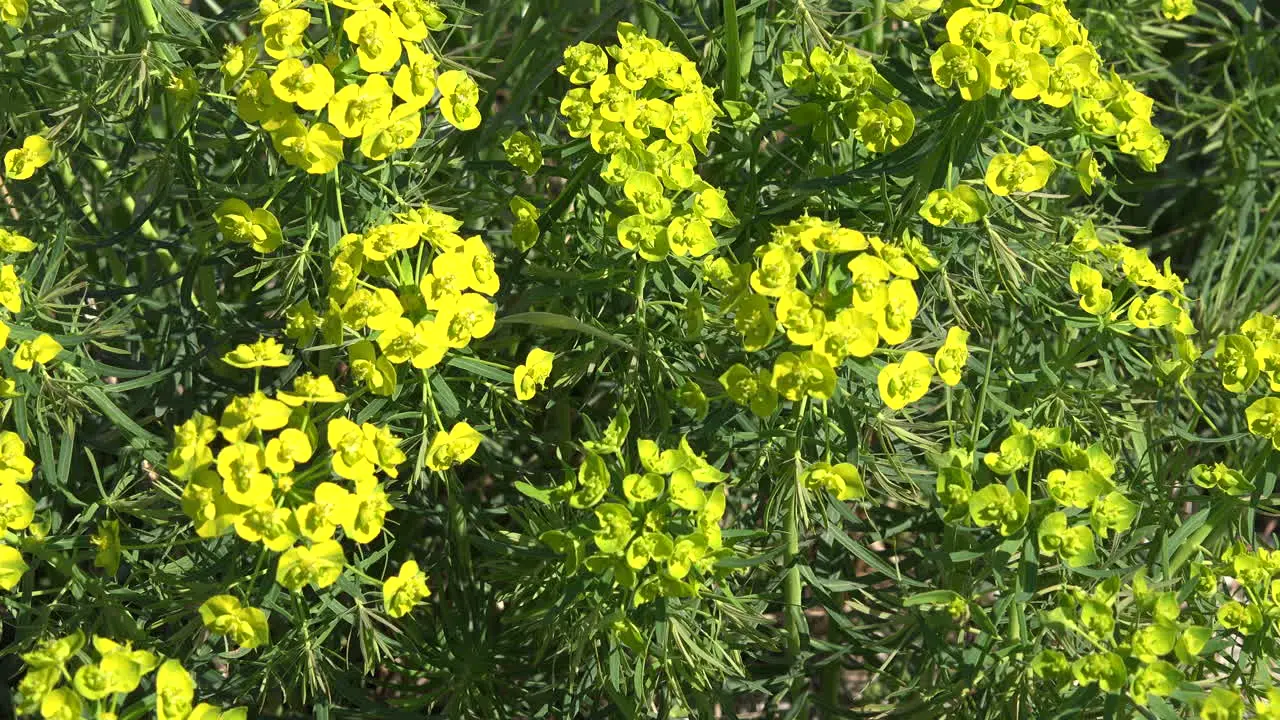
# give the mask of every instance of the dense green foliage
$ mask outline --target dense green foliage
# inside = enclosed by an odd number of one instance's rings
[[[552,0],[458,4],[364,0],[0,0],[0,307],[0,531],[0,668],[12,693],[1,711],[47,718],[430,717],[1280,718],[1280,552],[1275,551],[1280,444],[1280,268],[1277,258],[1280,32],[1264,7],[1223,0],[986,1]]]

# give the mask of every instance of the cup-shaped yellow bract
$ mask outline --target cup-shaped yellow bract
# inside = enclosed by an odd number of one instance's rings
[[[887,407],[897,410],[922,398],[928,391],[934,370],[927,356],[917,351],[908,351],[900,362],[886,364],[878,373],[877,384],[881,398]]]
[[[990,62],[984,54],[975,48],[947,42],[930,56],[930,65],[934,79],[942,88],[955,86],[965,100],[976,100],[984,96],[991,87],[991,69]]]
[[[12,149],[6,152],[4,156],[4,169],[6,178],[12,180],[21,180],[28,179],[34,175],[35,171],[46,165],[52,157],[52,147],[44,137],[37,135],[32,135],[25,138],[21,147]]]
[[[402,617],[411,612],[414,606],[431,594],[425,573],[420,570],[417,561],[409,560],[402,565],[398,574],[387,578],[384,582],[382,591],[384,608],[391,617]]]
[[[343,21],[343,29],[349,41],[356,46],[356,52],[360,69],[370,74],[387,72],[393,68],[400,59],[402,48],[401,39],[397,35],[390,16],[381,9],[363,9],[352,14]]]
[[[459,130],[468,131],[478,127],[481,119],[477,104],[479,100],[479,88],[471,77],[462,70],[449,70],[439,75],[436,82],[440,95],[440,111],[448,122]]]
[[[426,464],[432,470],[443,471],[466,461],[472,457],[483,440],[483,436],[465,421],[456,423],[449,431],[439,431],[433,439],[427,451]]]
[[[1053,173],[1055,166],[1053,158],[1040,146],[1034,145],[1027,148],[1017,155],[1002,153],[993,157],[989,163],[985,178],[986,185],[997,196],[1007,196],[1015,192],[1032,192],[1042,189],[1047,184]]]

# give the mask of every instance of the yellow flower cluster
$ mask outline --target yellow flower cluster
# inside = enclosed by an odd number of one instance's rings
[[[1103,241],[1090,221],[1075,231],[1070,248],[1088,262],[1073,262],[1069,279],[1072,289],[1079,297],[1080,307],[1088,313],[1110,321],[1119,318],[1120,310],[1112,311],[1115,299],[1113,290],[1104,284],[1104,274],[1095,265],[1125,278],[1138,290],[1128,302],[1126,311],[1129,322],[1141,329],[1171,328],[1179,345],[1190,342],[1188,338],[1198,332],[1188,312],[1190,302],[1184,291],[1185,281],[1172,271],[1169,259],[1161,269],[1151,260],[1148,250],[1131,247],[1122,241]]]
[[[342,547],[334,538],[339,527],[347,538],[363,544],[371,542],[381,533],[390,504],[378,474],[394,478],[405,459],[398,440],[388,429],[368,423],[358,424],[344,417],[334,417],[321,429],[312,419],[311,406],[345,400],[328,377],[305,374],[295,378],[291,391],[279,391],[274,399],[261,392],[231,399],[218,422],[199,413],[175,429],[175,445],[168,458],[168,468],[175,478],[186,481],[181,503],[200,537],[215,537],[232,528],[243,541],[260,542],[270,551],[281,553],[276,578],[287,589],[296,590],[308,583],[323,588],[335,582],[345,565]],[[254,368],[279,366],[280,348],[267,342],[237,348],[225,358],[233,364]],[[329,452],[327,457],[318,457],[322,439]],[[236,615],[234,621],[248,623],[252,619]]]
[[[705,154],[715,118],[723,114],[691,60],[627,23],[618,24],[618,45],[607,50],[586,42],[566,48],[559,72],[577,87],[567,93],[559,106],[572,138],[589,138],[595,152],[609,159],[600,177],[621,191],[623,204],[631,214],[623,218],[611,218],[620,245],[655,263],[673,254],[700,258],[718,247],[712,225],[731,226],[737,223],[721,191],[702,180],[696,173],[697,153]],[[616,62],[610,71],[610,55]]]
[[[344,140],[355,139],[362,155],[376,162],[415,144],[422,132],[422,111],[439,92],[439,110],[449,123],[462,131],[475,129],[480,121],[478,85],[462,70],[448,70],[436,76],[440,60],[423,46],[431,31],[443,29],[445,17],[433,0],[335,0],[325,8],[324,22],[334,22],[328,40],[341,36],[345,41],[321,57],[322,42],[312,43],[308,33],[315,17],[297,2],[261,0],[259,16],[261,34],[227,48],[221,67],[228,87],[236,87],[236,111],[246,123],[256,124],[269,133],[274,147],[289,164],[314,174],[331,172],[345,156]],[[259,43],[267,58],[259,64]],[[343,11],[340,24],[335,18],[337,8]]]
[[[912,324],[921,306],[913,284],[923,270],[935,270],[939,264],[920,239],[905,233],[900,241],[886,241],[809,215],[775,228],[770,242],[757,249],[755,265],[716,258],[703,264],[708,281],[724,295],[722,311],[734,313],[733,321],[748,352],[760,351],[770,344],[780,328],[800,352],[784,351],[777,357],[771,372],[734,364],[719,380],[731,399],[762,417],[773,412],[779,396],[792,401],[830,399],[836,387],[835,371],[846,358],[866,358],[882,344],[899,345],[911,338]],[[877,379],[883,401],[896,410],[923,397],[936,370],[925,354],[911,350],[900,361],[883,366]],[[935,362],[946,383],[956,385],[967,356],[967,333],[956,328],[939,351]],[[848,260],[834,262],[837,255],[852,255]]]
[[[144,678],[155,671],[155,711],[157,720],[246,720],[247,708],[239,707],[224,711],[207,703],[195,704],[195,684],[189,672],[175,659],[163,660],[151,651],[134,649],[130,644],[95,635],[90,645],[98,658],[90,663],[82,660],[88,653],[84,634],[78,631],[71,635],[42,642],[36,649],[21,655],[27,670],[17,686],[22,698],[17,708],[18,715],[39,715],[46,720],[73,720],[86,715],[104,720],[116,720],[128,695],[137,690]]]
[[[29,371],[37,365],[43,366],[54,360],[64,348],[57,340],[44,332],[34,338],[20,342],[14,351],[13,364],[17,370]],[[23,283],[13,264],[0,264],[0,307],[11,313],[20,313],[23,308]],[[30,239],[15,232],[0,228],[0,253],[28,253],[36,246]],[[0,398],[14,395],[14,382],[10,379],[0,378]],[[0,348],[7,344],[11,329],[7,323],[0,321]]]
[[[1095,536],[1127,530],[1136,515],[1137,507],[1118,487],[1115,480],[1115,462],[1099,443],[1084,447],[1069,439],[1066,429],[1055,427],[1028,427],[1017,421],[1011,422],[1011,434],[1002,440],[998,450],[987,451],[982,457],[984,467],[995,476],[1009,478],[1009,482],[991,482],[975,492],[973,488],[973,455],[967,451],[953,449],[943,458],[936,481],[936,492],[948,522],[968,522],[978,527],[996,527],[1003,536],[1014,534],[1027,522],[1030,512],[1032,483],[1029,475],[1023,491],[1016,481],[1017,473],[1043,469],[1051,457],[1067,467],[1050,469],[1042,480],[1046,491],[1058,509],[1042,517],[1036,535],[1041,554],[1060,557],[1072,569],[1090,564],[1096,559]],[[1071,523],[1088,510],[1087,523]]]
[[[474,339],[489,335],[495,324],[496,308],[489,298],[500,289],[493,254],[478,236],[464,238],[457,234],[461,222],[440,211],[425,207],[399,215],[399,222],[376,226],[361,234],[349,234],[341,238],[332,264],[328,293],[328,309],[321,319],[306,302],[291,310],[289,335],[299,340],[322,327],[326,341],[339,346],[350,332],[359,338],[349,347],[351,375],[373,394],[391,396],[397,387],[397,366],[408,364],[421,371],[439,365],[447,351],[465,348]],[[418,249],[421,265],[414,277],[402,277],[398,253]],[[376,284],[408,285],[416,281],[416,290],[399,292]]]
[[[0,0],[0,20],[16,29],[21,27],[25,22],[29,13],[29,5],[28,0]]]
[[[872,153],[881,153],[903,146],[911,137],[915,128],[915,117],[909,106],[897,97],[898,91],[880,75],[871,62],[851,47],[841,44],[833,48],[814,47],[807,56],[797,51],[783,52],[782,78],[787,87],[798,93],[814,97],[820,102],[810,102],[792,110],[791,117],[804,121],[813,116],[832,116],[840,118],[846,129]]]
[[[18,434],[4,430],[0,435],[0,532],[22,532],[32,528],[35,514],[36,502],[22,485],[32,480],[34,464],[26,454],[25,446]],[[6,544],[0,544],[0,589],[12,591],[28,568],[19,549]]]
[[[941,87],[955,87],[966,100],[978,100],[992,90],[1008,90],[1015,100],[1036,101],[1054,109],[1071,106],[1080,128],[1097,137],[1114,139],[1121,152],[1135,156],[1142,167],[1151,172],[1164,158],[1170,144],[1151,123],[1153,101],[1112,70],[1104,75],[1098,49],[1089,41],[1087,29],[1071,14],[1062,0],[1046,0],[1037,11],[1032,4],[1018,4],[1009,14],[998,9],[1002,4],[991,0],[975,0],[958,6],[946,20],[946,40],[929,59],[933,76]]]
[[[614,586],[632,593],[631,604],[638,606],[662,597],[695,597],[704,582],[716,573],[715,562],[734,553],[724,546],[720,524],[727,506],[723,483],[729,477],[691,449],[685,438],[677,448],[664,449],[652,440],[638,439],[636,447],[642,468],[641,472],[624,473],[616,486],[604,455],[621,455],[627,431],[617,419],[605,433],[609,441],[591,443],[576,477],[550,489],[540,489],[518,483],[518,490],[545,504],[592,512],[594,521],[584,520],[573,528],[548,530],[540,534],[540,541],[564,556],[565,572],[572,574],[584,569]]]
[[[1221,372],[1223,386],[1233,393],[1247,393],[1261,376],[1265,378],[1264,392],[1280,393],[1280,318],[1259,312],[1254,314],[1241,325],[1238,333],[1219,337],[1215,353],[1215,361]],[[1275,448],[1280,449],[1280,397],[1268,395],[1253,402],[1246,410],[1246,418],[1250,432],[1271,442]]]

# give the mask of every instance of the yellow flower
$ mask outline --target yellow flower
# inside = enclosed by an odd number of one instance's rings
[[[280,401],[268,398],[260,391],[251,395],[236,397],[225,408],[219,424],[219,430],[224,438],[231,443],[243,442],[253,430],[272,431],[285,427],[288,423],[290,415],[290,408]]]
[[[495,306],[481,295],[474,293],[465,293],[443,306],[437,314],[436,323],[442,328],[446,344],[452,348],[466,347],[472,339],[486,336],[494,328],[495,318]]]
[[[35,171],[46,165],[52,157],[51,147],[46,139],[37,135],[25,137],[22,147],[9,150],[4,157],[5,176],[11,180],[23,180],[32,177]]]
[[[1097,270],[1080,263],[1073,263],[1070,272],[1070,285],[1075,292],[1080,295],[1079,303],[1081,308],[1090,314],[1097,316],[1102,316],[1111,308],[1113,297],[1112,292],[1104,287],[1101,273]]]
[[[928,392],[929,384],[934,372],[927,356],[917,351],[908,351],[901,362],[887,364],[878,372],[877,383],[881,398],[887,407],[897,410],[920,399]]]
[[[371,330],[384,330],[394,325],[403,314],[404,309],[394,291],[387,288],[378,288],[374,289],[360,288],[353,293],[342,308],[342,320],[351,330],[359,330],[367,327]]]
[[[953,326],[949,330],[944,344],[935,352],[934,365],[939,376],[946,385],[953,386],[959,383],[969,355],[967,344],[969,333],[961,328]]]
[[[280,552],[292,546],[297,539],[293,531],[293,513],[287,508],[277,507],[269,501],[255,507],[247,509],[236,517],[234,521],[236,533],[240,538],[248,542],[261,542],[271,551]]]
[[[432,54],[424,51],[417,45],[406,43],[405,48],[408,60],[398,68],[394,77],[393,88],[394,94],[404,102],[406,106],[415,109],[422,108],[430,102],[434,95],[436,87],[436,70],[440,61]]]
[[[239,599],[231,595],[215,595],[201,604],[199,611],[204,627],[214,634],[226,635],[235,643],[245,649],[250,649],[269,643],[269,631],[266,614],[261,609],[244,606]]]
[[[224,362],[241,369],[250,369],[264,367],[286,367],[293,357],[283,352],[283,346],[273,338],[260,338],[259,341],[249,344],[241,344],[223,356]]]
[[[18,345],[14,352],[13,364],[15,368],[26,371],[31,370],[34,365],[44,365],[55,359],[60,352],[65,348],[49,335],[42,333],[33,340],[24,341]]]
[[[276,96],[284,101],[296,104],[304,110],[318,111],[327,104],[334,93],[334,80],[327,67],[321,64],[307,64],[296,58],[288,58],[281,62],[271,76],[271,87]]]
[[[369,125],[376,122],[384,122],[390,114],[393,102],[393,93],[388,80],[383,75],[371,75],[361,84],[352,83],[345,86],[336,92],[328,101],[328,120],[343,136],[351,138],[360,137]]]
[[[296,523],[303,536],[315,542],[329,540],[333,535],[337,527],[349,525],[354,517],[355,508],[352,494],[337,484],[330,482],[322,482],[313,491],[313,502],[304,504],[295,511]]]
[[[265,449],[265,460],[267,467],[277,474],[286,474],[293,471],[296,464],[304,463],[311,458],[313,451],[311,441],[307,434],[301,430],[294,428],[284,428],[279,435],[268,442]]]
[[[901,278],[896,278],[887,285],[885,306],[883,313],[876,315],[880,335],[889,346],[904,343],[910,336],[911,324],[919,310],[919,300],[911,281]]]
[[[411,43],[418,43],[425,39],[431,30],[441,30],[444,26],[445,17],[434,0],[386,0],[385,4],[390,13],[393,30],[398,37],[406,41],[406,48]]]
[[[544,387],[550,375],[555,354],[538,348],[534,348],[528,353],[525,363],[516,367],[514,371],[514,380],[517,399],[523,401],[531,400],[538,389]]]
[[[272,252],[282,244],[283,237],[279,223],[275,216],[264,208],[253,209],[243,200],[233,198],[223,201],[214,212],[213,217],[224,238],[232,242],[251,245],[253,249],[261,253]]]
[[[1009,88],[1012,97],[1019,100],[1034,100],[1048,85],[1050,70],[1049,62],[1038,52],[1012,43],[1008,43],[994,49],[989,56],[992,72],[992,87],[999,89]]]
[[[302,169],[310,174],[323,174],[332,171],[344,157],[342,137],[335,127],[327,123],[315,123],[309,129],[296,116],[271,133],[272,143],[289,164]]]
[[[482,240],[477,235],[466,239],[459,250],[470,269],[469,285],[471,289],[484,295],[492,295],[498,291],[500,283],[492,253]]]
[[[401,317],[390,327],[382,331],[377,339],[378,345],[387,360],[395,364],[410,362],[415,368],[422,369],[433,367],[442,360],[446,349],[446,344],[439,323],[435,321],[424,319],[415,324],[407,318]]]
[[[343,524],[345,534],[355,542],[363,544],[373,541],[381,532],[384,526],[386,515],[392,507],[381,485],[370,479],[358,482],[353,497],[355,505],[354,510],[347,522]]]
[[[409,560],[402,565],[399,573],[386,579],[383,586],[383,600],[384,608],[390,617],[401,617],[409,613],[417,603],[432,594],[426,583],[428,579],[414,560]]]
[[[275,397],[280,401],[292,407],[298,407],[305,404],[314,403],[330,403],[343,401],[347,397],[342,393],[337,391],[332,380],[327,376],[316,376],[308,372],[294,377],[292,392],[278,391]]]
[[[236,113],[247,123],[256,123],[269,132],[279,129],[296,117],[292,104],[277,97],[271,86],[270,77],[262,70],[253,70],[248,75],[236,93]]]
[[[350,347],[350,361],[351,375],[354,380],[362,382],[374,395],[389,396],[394,393],[397,381],[397,372],[395,367],[386,356],[379,357],[372,343],[363,339]]]
[[[458,422],[449,432],[439,431],[433,439],[427,453],[426,464],[432,470],[443,471],[470,459],[481,444],[482,436],[466,422]]]
[[[369,73],[380,73],[388,71],[395,66],[401,56],[401,43],[394,30],[391,18],[381,9],[367,9],[356,12],[343,21],[343,29],[349,41],[357,46],[357,54],[360,68]]]
[[[11,431],[0,431],[0,484],[28,482],[32,477],[34,463],[25,454],[25,446],[19,436]]]
[[[19,485],[15,483],[0,484],[0,529],[6,528],[10,530],[22,530],[30,526],[34,518],[35,502],[31,496]]]
[[[333,451],[331,462],[334,471],[338,476],[359,482],[373,479],[378,458],[377,448],[373,440],[366,435],[361,426],[346,418],[338,417],[329,421],[326,430],[327,443]]]
[[[956,86],[964,100],[979,100],[991,88],[991,66],[986,56],[975,48],[953,43],[946,43],[930,56],[930,63],[933,76],[938,85],[945,87]]]
[[[479,89],[474,80],[462,70],[451,70],[438,75],[437,86],[441,94],[440,109],[446,120],[452,125],[462,131],[468,131],[477,128],[481,119],[477,105],[479,98]]]
[[[203,538],[216,537],[237,521],[243,508],[228,498],[223,490],[224,482],[216,472],[206,469],[202,469],[195,472],[184,489],[181,499],[181,506],[184,512],[193,522],[197,536]]]
[[[271,476],[263,472],[266,465],[266,453],[261,447],[247,443],[235,443],[225,447],[219,451],[216,462],[218,475],[223,479],[223,491],[229,499],[240,505],[254,506],[270,499],[274,488]]]
[[[1167,19],[1176,21],[1180,21],[1196,13],[1197,9],[1195,0],[1162,0],[1161,7],[1161,15]]]
[[[0,266],[0,304],[11,312],[20,312],[22,308],[22,297],[21,292],[22,282],[16,273],[13,265],[7,264]]]
[[[311,14],[305,9],[288,9],[274,12],[267,16],[263,22],[262,29],[265,52],[274,59],[283,60],[301,55],[304,51],[302,43],[304,35],[311,21]]]
[[[9,25],[15,28],[19,28],[25,23],[29,11],[28,0],[0,0],[0,20]]]
[[[157,720],[185,720],[191,713],[195,687],[194,683],[190,675],[177,660],[169,659],[161,665],[156,676],[156,710]],[[74,715],[79,718],[79,711]]]
[[[381,161],[395,151],[411,148],[419,139],[422,128],[420,110],[409,105],[398,105],[385,120],[366,123],[360,147],[363,154],[371,160]]]
[[[23,559],[21,554],[17,549],[7,545],[0,544],[0,589],[11,590],[15,587],[29,568]]]
[[[35,243],[28,238],[15,232],[0,227],[0,252],[23,253],[29,252],[35,249]]]
[[[326,540],[309,546],[296,546],[284,553],[280,558],[277,569],[277,582],[284,587],[293,591],[299,590],[308,583],[315,589],[322,589],[333,584],[341,574],[345,563],[345,558],[340,544],[332,540]]]
[[[1054,159],[1040,146],[1034,145],[1028,147],[1016,156],[1010,153],[998,154],[991,159],[985,177],[986,186],[997,196],[1007,196],[1014,192],[1032,192],[1042,189],[1048,182],[1054,170]]]
[[[1145,297],[1135,297],[1128,307],[1128,318],[1137,328],[1150,329],[1162,327],[1176,323],[1180,316],[1180,312],[1176,305],[1164,296],[1156,294]]]
[[[939,188],[930,192],[918,213],[934,226],[945,226],[954,222],[964,224],[978,222],[988,211],[987,203],[978,192],[968,185],[960,185],[953,189]]]

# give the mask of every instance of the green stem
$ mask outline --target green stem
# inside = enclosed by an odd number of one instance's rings
[[[146,29],[150,32],[158,32],[161,28],[160,22],[151,0],[135,0],[135,5]]]
[[[884,34],[885,13],[886,5],[885,0],[874,0],[873,7],[872,32],[871,42],[872,44],[871,51],[878,54],[883,46]]]
[[[723,27],[725,50],[725,55],[723,85],[724,99],[728,101],[738,101],[741,95],[740,84],[741,79],[740,74],[741,61],[740,56],[740,42],[736,3],[735,0],[723,0]]]

